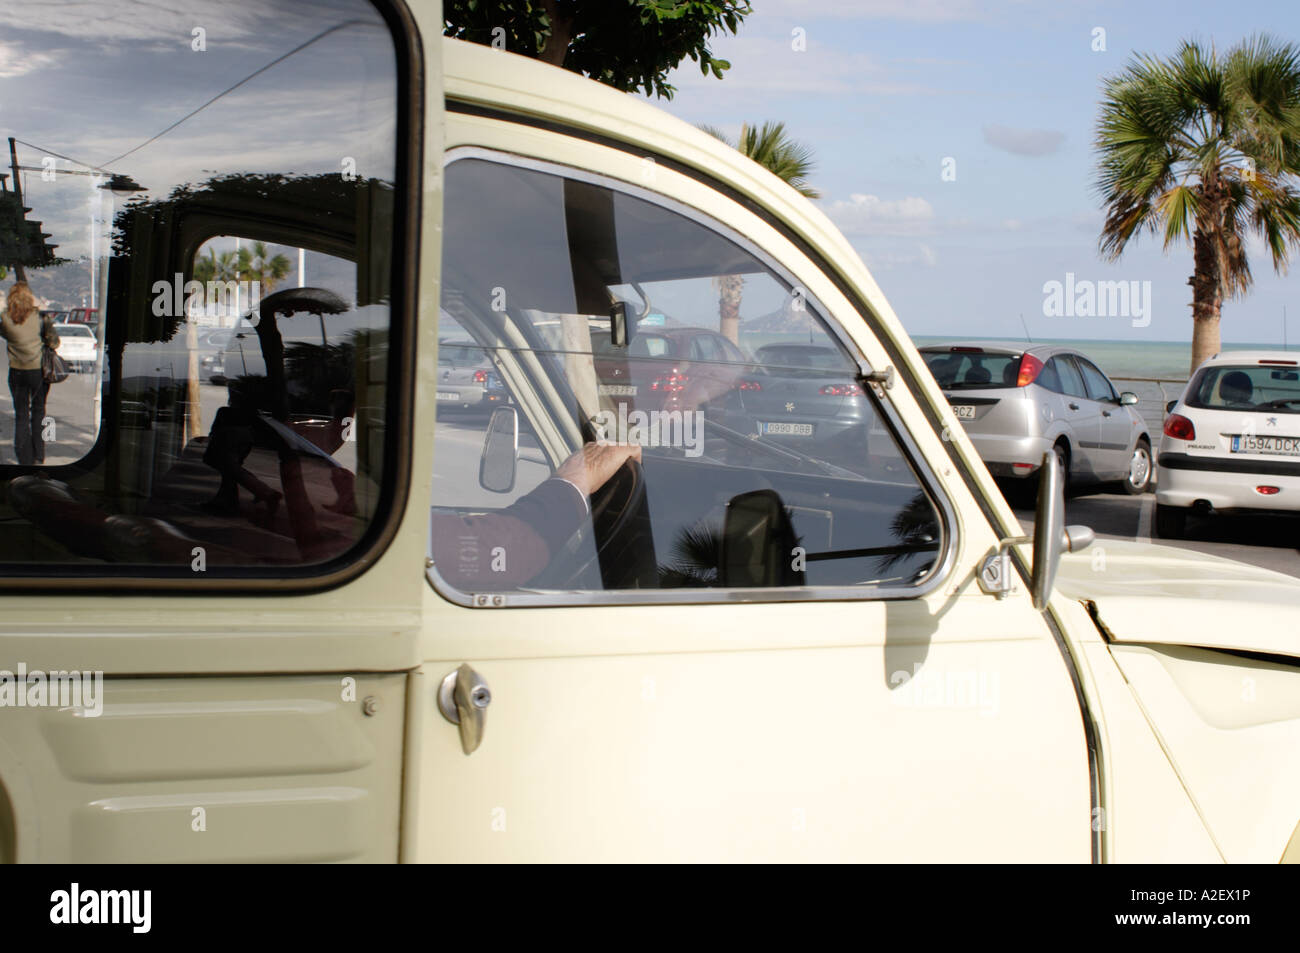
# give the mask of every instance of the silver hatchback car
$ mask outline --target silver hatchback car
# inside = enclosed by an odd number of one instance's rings
[[[1067,348],[1048,345],[1017,346],[980,342],[925,346],[919,350],[990,471],[996,476],[1030,478],[1039,468],[1044,452],[1054,448],[1062,460],[1067,478],[1076,482],[1120,482],[1130,494],[1145,493],[1152,478],[1151,442],[1145,421],[1136,408],[1138,397],[1130,392],[1118,393],[1105,374],[1084,356]]]

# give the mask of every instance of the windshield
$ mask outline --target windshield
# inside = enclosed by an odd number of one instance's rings
[[[984,389],[1014,387],[1018,378],[1021,354],[987,351],[976,348],[940,348],[922,350],[922,355],[940,387],[946,389]]]
[[[1188,406],[1207,409],[1253,410],[1287,413],[1300,413],[1300,366],[1249,365],[1217,365],[1203,369],[1189,389]]]
[[[87,326],[62,324],[56,326],[56,330],[60,337],[82,337],[92,339],[94,338],[94,332]]]

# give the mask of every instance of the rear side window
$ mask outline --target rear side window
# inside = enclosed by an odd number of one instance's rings
[[[1215,365],[1202,370],[1189,390],[1189,396],[1186,402],[1189,406],[1208,409],[1266,410],[1271,413],[1300,413],[1300,368],[1262,365]]]
[[[1021,355],[984,351],[979,349],[961,348],[962,349],[926,350],[921,353],[941,388],[964,389],[989,389],[1015,387],[1018,378]]]
[[[858,379],[859,369],[818,304],[795,290],[791,280],[720,226],[632,190],[535,168],[465,157],[446,169],[443,311],[496,356],[510,403],[454,419],[440,416],[435,441],[431,535],[434,574],[445,592],[547,595],[596,591],[646,594],[732,588],[796,589],[807,586],[846,588],[865,594],[914,589],[935,574],[944,542],[942,519],[876,398]],[[584,444],[601,439],[642,446],[642,463],[619,471],[587,499],[555,476],[562,463]],[[632,315],[628,346],[613,346],[613,315]]]
[[[1103,373],[1087,360],[1076,358],[1076,362],[1082,373],[1088,397],[1093,400],[1105,402],[1115,402],[1117,398],[1111,385]]]
[[[6,208],[25,205],[54,249],[30,249],[9,265],[6,289],[20,269],[43,306],[74,323],[61,336],[76,371],[35,401],[29,393],[5,392],[0,417],[1,574],[207,578],[305,576],[343,566],[383,518],[390,479],[392,286],[399,102],[397,48],[383,16],[366,0],[198,1],[180,7],[99,0],[92,16],[76,5],[8,5],[6,42],[19,51],[5,72],[4,136],[14,136],[20,174],[0,195]],[[11,367],[22,349],[9,337]],[[15,433],[24,413],[32,430]]]
[[[1066,395],[1085,398],[1088,396],[1082,376],[1072,359],[1067,356],[1060,355],[1048,361],[1047,368],[1053,369],[1060,379],[1062,392]]]

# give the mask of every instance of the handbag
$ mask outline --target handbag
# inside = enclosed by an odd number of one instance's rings
[[[44,381],[50,384],[63,382],[68,376],[70,372],[67,363],[59,356],[55,350],[46,345],[42,345],[42,351],[41,368]]]

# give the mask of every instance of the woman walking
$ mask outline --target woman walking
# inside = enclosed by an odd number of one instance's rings
[[[6,339],[9,368],[8,380],[14,406],[15,422],[14,445],[19,465],[29,465],[44,463],[45,450],[42,432],[48,386],[42,373],[42,344],[57,349],[59,339],[51,324],[42,320],[36,301],[27,283],[19,281],[8,291],[6,307],[0,317],[0,335]]]

